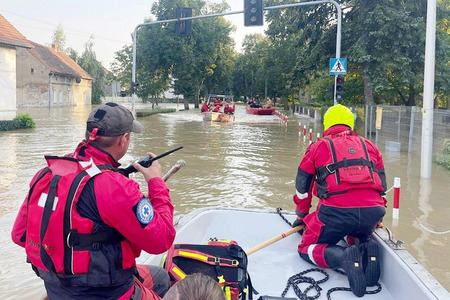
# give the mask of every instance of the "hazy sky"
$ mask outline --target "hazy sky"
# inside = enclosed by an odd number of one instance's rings
[[[94,48],[98,60],[109,70],[115,52],[121,49],[123,45],[132,43],[131,34],[137,25],[143,22],[145,18],[150,16],[150,11],[153,0],[8,0],[4,0],[0,7],[0,13],[19,31],[29,40],[45,45],[50,44],[55,30],[58,24],[62,24],[66,38],[66,47],[70,47],[80,53],[84,50],[84,45],[91,35],[94,37]],[[239,50],[243,37],[250,33],[263,33],[263,27],[243,27],[243,13],[225,17],[237,26],[237,31],[233,36],[236,42],[236,49]],[[244,0],[227,0],[233,11],[242,11]],[[210,0],[215,3],[219,0]]]

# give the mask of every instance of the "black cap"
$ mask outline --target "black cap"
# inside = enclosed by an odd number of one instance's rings
[[[97,136],[118,136],[128,132],[133,132],[138,133],[142,131],[142,125],[136,120],[131,112],[125,107],[115,103],[109,102],[110,103],[103,104],[95,108],[90,114],[87,120],[87,131],[91,133],[94,128],[98,128]]]

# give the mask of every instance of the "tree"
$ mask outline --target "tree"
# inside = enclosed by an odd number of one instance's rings
[[[101,104],[101,97],[104,97],[103,87],[105,80],[105,71],[103,67],[100,62],[96,59],[96,55],[93,49],[94,41],[92,36],[85,44],[85,48],[80,57],[75,50],[71,49],[71,57],[76,59],[75,61],[89,74],[93,77],[92,90],[92,104]]]
[[[52,44],[56,45],[58,48],[60,50],[64,52],[65,50],[66,37],[64,31],[62,24],[58,24],[58,25],[53,34],[52,39]]]
[[[111,70],[116,80],[120,82],[121,88],[126,90],[130,90],[131,84],[130,86],[132,75],[131,77],[132,69],[132,45],[125,45],[122,49],[116,52],[115,51],[114,60],[111,64]]]
[[[183,94],[185,109],[189,109],[188,99],[193,99],[196,107],[198,107],[198,99],[200,92],[206,84],[206,89],[224,88],[224,84],[228,84],[228,90],[231,90],[231,67],[233,59],[232,42],[229,34],[233,28],[229,22],[220,17],[198,20],[194,20],[191,36],[179,36],[175,34],[175,23],[159,25],[140,27],[137,38],[137,80],[141,82],[145,81],[147,88],[164,88],[166,81],[171,84],[176,94]],[[171,1],[163,1],[155,2],[152,6],[152,12],[158,20],[173,19],[175,15],[175,11],[178,6],[185,7],[191,7],[194,15],[199,15],[222,12],[230,7],[224,2],[210,5],[200,0],[191,0],[178,3]]]
[[[420,100],[420,96],[423,89],[423,79],[426,1],[381,0],[377,1],[363,0],[340,0],[343,11],[342,42],[341,57],[349,58],[348,77],[353,79],[346,81],[346,102],[348,93],[351,89],[351,100],[359,102],[360,97],[353,93],[361,87],[366,104],[385,103],[400,105],[416,105]],[[321,94],[322,85],[310,84],[312,80],[322,80],[329,76],[326,71],[329,59],[334,57],[336,29],[335,8],[327,4],[290,9],[286,9],[281,12],[270,11],[267,15],[269,26],[267,33],[274,47],[278,48],[284,57],[279,57],[280,61],[294,58],[294,63],[284,69],[287,91],[296,86],[305,87],[314,94]],[[445,98],[445,92],[449,90],[448,76],[449,72],[449,7],[448,1],[438,0],[436,61],[442,62],[436,65],[436,93],[439,98]],[[269,5],[280,4],[278,0],[272,0]],[[363,86],[356,81],[361,79]],[[320,90],[315,90],[314,86]]]

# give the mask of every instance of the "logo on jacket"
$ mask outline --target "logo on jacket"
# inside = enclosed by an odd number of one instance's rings
[[[352,147],[349,147],[348,150],[349,153],[352,154],[356,153],[356,149]]]
[[[151,202],[146,198],[142,198],[139,202],[136,209],[136,215],[140,223],[145,224],[146,224],[150,223],[154,216],[154,211]]]

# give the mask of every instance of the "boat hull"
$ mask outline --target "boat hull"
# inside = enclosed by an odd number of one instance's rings
[[[224,114],[225,113],[211,112],[203,112],[202,115],[203,121],[222,122],[233,122],[234,120],[234,115]]]
[[[246,107],[246,111],[248,114],[259,115],[270,115],[274,114],[275,110],[275,107],[267,108],[253,108],[249,106]]]
[[[175,243],[205,244],[209,238],[228,239],[235,240],[243,249],[247,250],[289,230],[290,226],[274,211],[228,209],[222,208],[208,208],[204,209],[198,209],[178,220]],[[378,242],[381,262],[381,274],[380,283],[383,289],[379,293],[370,295],[370,299],[376,300],[381,299],[450,299],[450,295],[405,249],[399,250],[393,250],[383,239],[383,231],[377,230],[372,238]],[[286,287],[287,281],[290,277],[314,266],[301,259],[297,252],[297,247],[301,240],[301,235],[295,233],[248,256],[248,270],[254,287],[261,295],[280,296]],[[327,299],[327,290],[336,287],[348,287],[348,281],[345,276],[332,270],[326,269],[330,279],[320,285],[322,292],[318,299]],[[150,255],[144,252],[138,259],[138,263],[153,264],[159,265],[163,255]],[[332,299],[361,299],[349,292],[332,293]],[[292,214],[283,214],[288,221],[294,222],[296,215]],[[297,297],[291,286],[285,297]],[[310,275],[318,280],[324,276],[316,273]],[[369,291],[376,288],[368,288]]]

